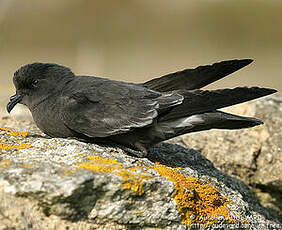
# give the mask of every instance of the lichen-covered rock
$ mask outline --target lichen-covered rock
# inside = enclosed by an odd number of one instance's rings
[[[256,193],[264,206],[269,208],[282,217],[282,151],[282,96],[278,95],[264,98],[255,102],[250,102],[228,108],[228,111],[247,116],[255,116],[266,124],[250,129],[232,131],[212,130],[183,136],[182,140],[185,146],[199,150],[205,156],[214,163],[216,167],[230,175],[239,176],[245,183],[250,185]]]
[[[184,229],[188,228],[219,229],[246,227],[248,229],[273,229],[281,227],[281,222],[260,205],[254,194],[238,179],[231,177],[215,168],[212,163],[197,151],[174,144],[163,143],[151,149],[148,159],[136,158],[128,155],[120,149],[113,146],[104,146],[71,140],[45,137],[32,123],[16,122],[6,118],[0,122],[0,152],[0,229],[149,229]]]

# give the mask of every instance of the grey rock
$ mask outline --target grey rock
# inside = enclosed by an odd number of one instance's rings
[[[198,151],[180,146],[176,144],[162,143],[151,149],[149,157],[141,159],[130,156],[115,146],[105,146],[85,143],[74,140],[45,137],[31,122],[16,122],[7,117],[0,121],[1,127],[7,126],[17,131],[29,130],[28,134],[0,129],[0,229],[149,229],[185,229],[201,227],[203,229],[226,229],[239,226],[249,229],[278,229],[281,225],[281,221],[266,208],[261,206],[253,192],[240,180],[220,171]],[[217,152],[225,150],[221,146]],[[208,225],[199,225],[204,222]]]
[[[253,190],[258,196],[263,205],[282,217],[282,184],[281,186],[282,177],[282,95],[278,96],[265,97],[265,99],[246,103],[228,109],[228,111],[236,112],[248,116],[253,116],[264,121],[264,125],[250,129],[233,131],[220,131],[214,130],[183,136],[179,143],[187,147],[197,149],[205,156],[214,163],[217,168],[230,175],[240,177],[246,184],[250,185]]]

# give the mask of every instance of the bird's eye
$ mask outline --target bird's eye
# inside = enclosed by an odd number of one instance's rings
[[[37,85],[39,81],[38,80],[34,80],[32,83],[32,84],[34,87],[37,86]]]

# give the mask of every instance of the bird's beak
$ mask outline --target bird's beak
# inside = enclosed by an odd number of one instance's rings
[[[7,110],[9,114],[13,108],[14,108],[16,104],[20,102],[22,99],[22,95],[18,94],[16,94],[10,97],[10,101],[7,105]]]

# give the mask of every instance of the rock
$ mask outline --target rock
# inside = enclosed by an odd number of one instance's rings
[[[186,135],[182,137],[182,144],[187,147],[197,149],[205,156],[214,163],[216,167],[228,174],[240,177],[246,184],[250,185],[257,194],[263,205],[282,217],[282,153],[282,96],[271,96],[254,102],[250,102],[228,108],[227,111],[248,116],[253,116],[264,121],[265,124],[254,128],[234,131],[213,130]]]
[[[282,226],[281,221],[266,208],[261,206],[253,192],[243,183],[238,179],[220,171],[198,151],[175,144],[163,143],[152,148],[148,158],[142,159],[130,156],[117,147],[85,143],[70,139],[48,138],[39,131],[32,122],[16,122],[7,117],[0,121],[0,188],[0,229],[157,229],[183,229],[200,227],[204,229],[232,228],[261,229],[276,229]],[[219,147],[217,152],[225,151],[224,147]],[[237,165],[238,160],[234,159]]]

